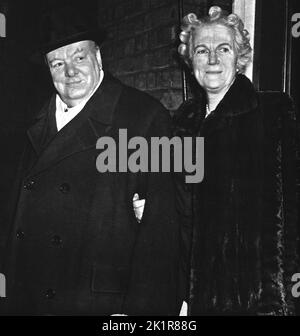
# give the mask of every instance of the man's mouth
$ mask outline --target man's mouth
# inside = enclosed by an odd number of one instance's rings
[[[66,82],[67,87],[68,86],[75,86],[81,84],[82,80],[76,80],[78,81]]]

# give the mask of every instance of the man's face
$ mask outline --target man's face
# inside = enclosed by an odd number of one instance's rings
[[[229,28],[223,25],[216,24],[199,27],[195,32],[193,42],[193,55],[192,57],[194,74],[198,82],[207,92],[216,93],[224,91],[230,87],[236,75],[237,55],[234,44],[233,38],[233,34]]]
[[[99,50],[92,41],[81,41],[70,44],[49,52],[46,56],[55,88],[63,101],[69,106],[74,106],[78,104],[89,96],[97,85],[100,77],[100,70],[102,67],[101,55]]]

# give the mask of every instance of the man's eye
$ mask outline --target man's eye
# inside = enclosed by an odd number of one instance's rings
[[[85,57],[86,56],[78,56],[77,58],[76,56],[76,61],[79,62],[83,61]]]
[[[227,53],[231,50],[227,47],[222,47],[218,50],[222,53]]]
[[[58,62],[53,64],[52,63],[52,68],[56,68],[57,69],[63,66],[63,62]]]

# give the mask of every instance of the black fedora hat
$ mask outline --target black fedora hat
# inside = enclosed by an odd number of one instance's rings
[[[78,8],[77,6],[64,6],[58,8],[50,9],[41,16],[38,41],[31,59],[37,62],[40,57],[53,50],[72,43],[84,40],[90,40],[95,41],[99,46],[105,38],[105,30],[101,27],[98,26],[95,13],[91,13]]]

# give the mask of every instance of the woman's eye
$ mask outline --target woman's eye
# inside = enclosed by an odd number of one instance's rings
[[[197,49],[196,52],[196,54],[201,55],[207,54],[208,52],[208,50],[206,49]]]

